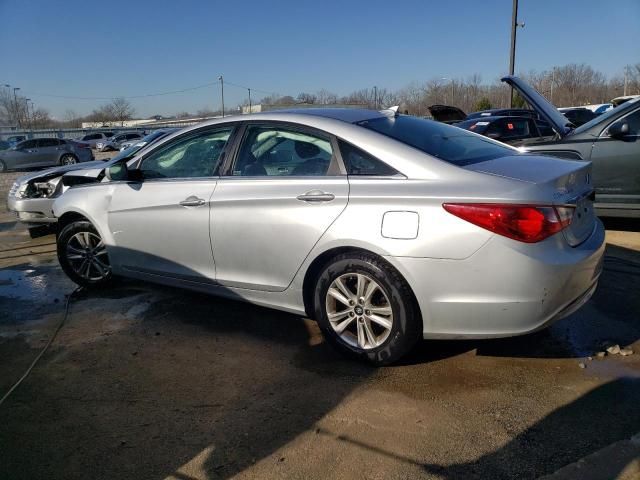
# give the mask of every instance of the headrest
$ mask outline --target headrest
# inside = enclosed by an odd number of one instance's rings
[[[320,148],[315,145],[311,143],[300,141],[295,141],[295,148],[297,155],[301,158],[307,159],[312,158],[316,156],[320,153]]]

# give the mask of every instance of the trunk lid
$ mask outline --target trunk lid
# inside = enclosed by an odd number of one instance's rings
[[[572,131],[573,125],[560,111],[535,89],[521,79],[515,76],[507,76],[500,79],[518,91],[523,98],[535,109],[538,114],[544,118],[562,138]]]
[[[427,108],[432,116],[434,120],[445,123],[449,123],[458,122],[466,119],[466,114],[462,110],[458,108],[453,106],[441,105],[433,105]]]
[[[562,231],[567,242],[570,246],[577,246],[587,239],[593,231],[596,219],[593,207],[594,192],[591,180],[591,162],[556,159],[548,156],[518,155],[512,155],[465,166],[465,169],[522,181],[536,185],[542,192],[542,203],[552,204],[556,206],[574,206],[571,224]],[[534,199],[522,198],[523,203]]]

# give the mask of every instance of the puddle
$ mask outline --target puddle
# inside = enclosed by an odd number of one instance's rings
[[[26,269],[22,270],[8,269],[2,269],[0,272],[0,297],[21,300],[27,300],[42,303],[54,302],[56,299],[60,301],[73,289],[72,283],[58,275],[52,275],[51,269]]]

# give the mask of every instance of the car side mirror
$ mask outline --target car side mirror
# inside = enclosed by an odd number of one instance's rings
[[[629,130],[629,125],[626,121],[622,120],[614,123],[609,127],[608,131],[608,135],[613,138],[622,138],[629,134],[630,128]]]
[[[120,162],[110,166],[106,169],[105,174],[108,180],[113,181],[124,181],[130,179],[130,176],[126,162]]]

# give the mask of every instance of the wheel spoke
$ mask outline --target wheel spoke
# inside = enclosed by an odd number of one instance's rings
[[[375,282],[371,281],[368,284],[363,296],[364,296],[365,301],[365,305],[368,305],[373,294],[379,287],[378,286]]]
[[[86,232],[82,232],[82,234],[84,242],[84,246],[91,248],[91,239],[89,233],[89,232],[84,231]]]
[[[86,258],[81,254],[67,254],[67,259],[72,260],[80,260]]]
[[[353,299],[354,295],[353,294],[346,286],[342,280],[342,278],[337,278],[334,282],[340,292],[344,295],[348,302],[344,305],[349,305],[348,301]]]
[[[328,319],[332,322],[337,322],[341,320],[347,316],[349,314],[350,310],[344,310],[342,311],[328,314]]]
[[[392,314],[392,310],[390,306],[368,306],[367,309],[371,312],[375,314],[387,316]]]
[[[346,306],[349,306],[349,299],[343,295],[340,291],[335,288],[329,288],[327,294],[331,296]]]
[[[354,321],[355,317],[347,317],[347,319],[336,325],[334,325],[334,329],[336,333],[340,334]]]
[[[81,248],[84,249],[87,245],[84,237],[82,233],[84,232],[81,232],[74,235],[73,239],[75,239]]]
[[[362,322],[366,337],[370,345],[373,347],[377,346],[377,340],[375,335],[368,320],[364,319],[366,321]]]
[[[363,275],[359,274],[357,276],[357,290],[356,295],[357,299],[359,299],[364,296],[364,293],[369,283],[371,283],[368,278]]]
[[[97,261],[97,259],[94,259],[91,263],[93,264],[92,265],[98,272],[101,278],[105,276],[107,272],[105,270],[101,265],[101,262]]]
[[[73,253],[71,254],[79,255],[83,255],[84,253],[84,251],[80,249],[74,247],[69,244],[67,246],[67,251]]]
[[[386,318],[380,316],[378,315],[372,314],[367,316],[368,318],[369,319],[387,330],[390,330],[392,326],[392,321]]]
[[[364,326],[363,322],[357,322],[357,342],[359,347],[364,349],[366,346],[366,339],[364,330]]]

